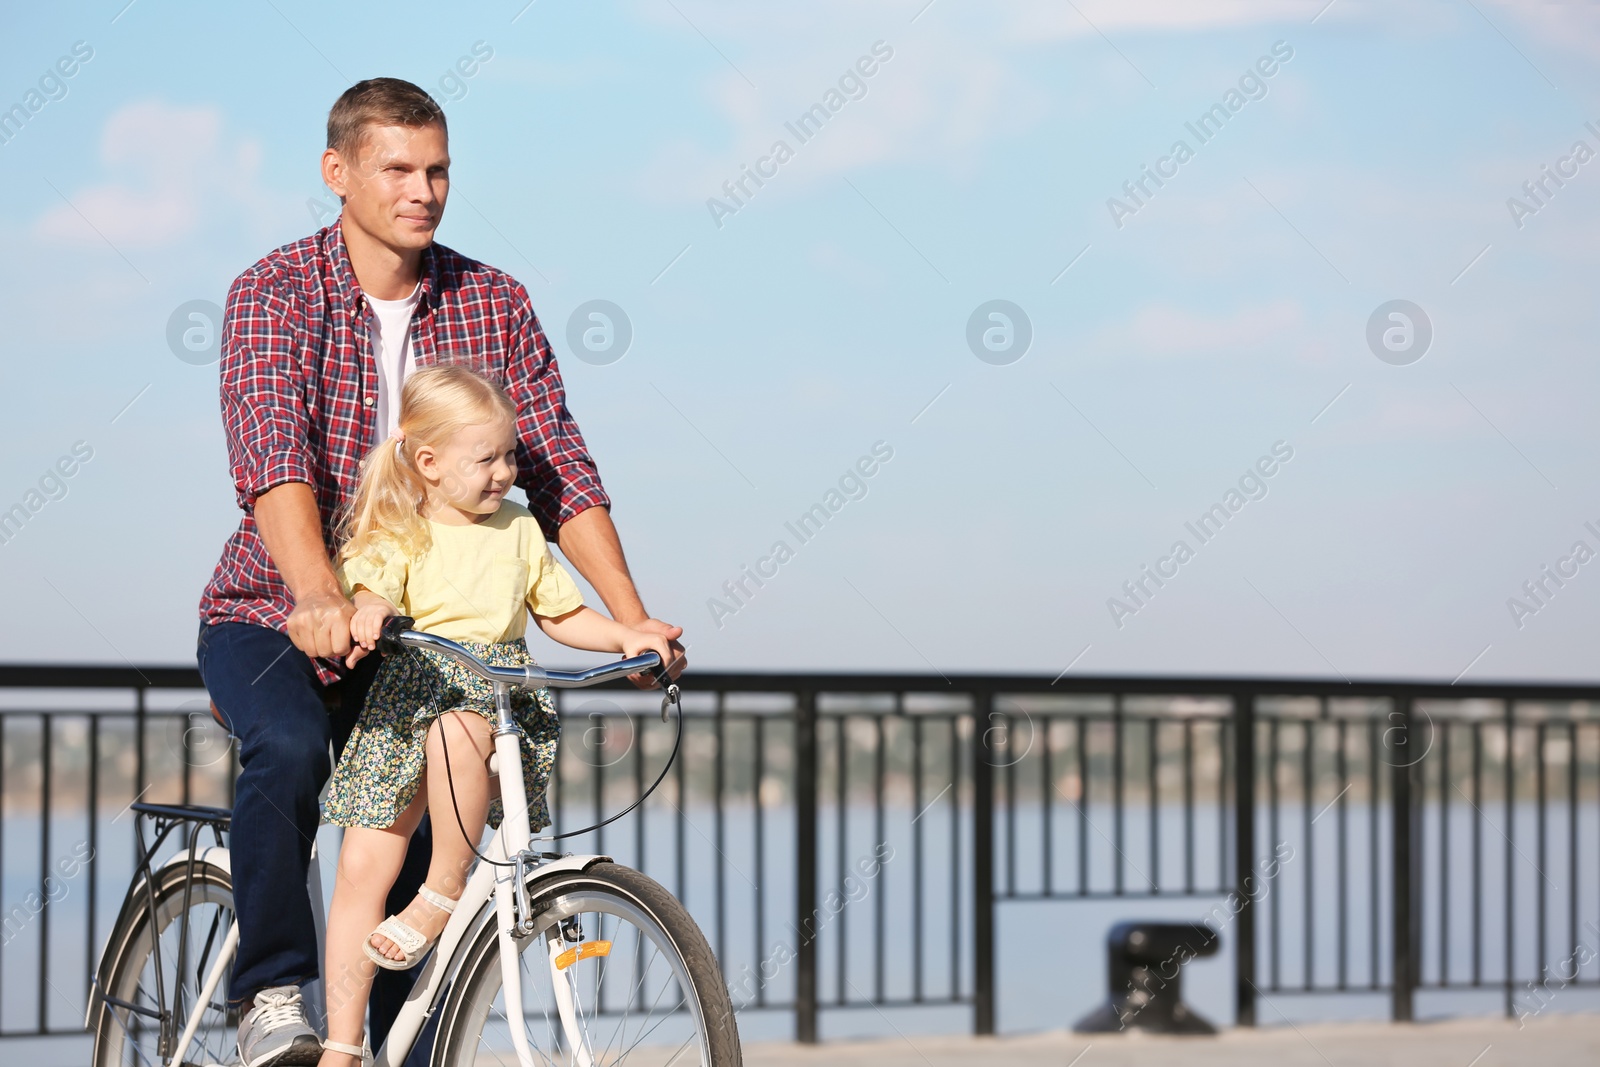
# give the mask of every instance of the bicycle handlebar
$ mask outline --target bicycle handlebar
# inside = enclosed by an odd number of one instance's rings
[[[643,672],[649,673],[663,690],[673,683],[658,654],[653,651],[612,663],[577,671],[550,670],[535,664],[523,666],[499,666],[488,664],[454,641],[411,629],[415,620],[406,616],[393,616],[385,620],[378,642],[378,650],[386,654],[399,651],[406,647],[422,648],[448,655],[485,681],[533,689],[546,687],[561,688],[585,687]]]

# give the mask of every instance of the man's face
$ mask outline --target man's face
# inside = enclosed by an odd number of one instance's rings
[[[366,129],[352,161],[331,149],[324,154],[323,176],[330,189],[344,200],[343,226],[357,228],[389,248],[400,250],[421,250],[431,245],[447,199],[449,158],[446,135],[442,127],[436,124],[421,127],[373,126]]]

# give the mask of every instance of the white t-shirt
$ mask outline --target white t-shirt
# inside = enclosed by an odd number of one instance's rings
[[[416,368],[415,354],[410,337],[411,319],[420,297],[420,281],[409,297],[399,300],[380,300],[367,294],[365,298],[372,310],[370,329],[373,351],[376,355],[378,376],[377,409],[377,434],[380,440],[388,435],[398,424],[400,394],[405,375]]]

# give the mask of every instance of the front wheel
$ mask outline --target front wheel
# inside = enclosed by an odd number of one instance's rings
[[[541,880],[533,887],[534,934],[517,942],[522,979],[524,1033],[543,1064],[700,1065],[704,1067],[739,1067],[742,1061],[732,1003],[716,961],[701,931],[681,903],[653,880],[629,868],[602,861],[588,869]],[[490,919],[469,946],[443,1012],[433,1057],[436,1067],[515,1062],[503,991],[496,922]],[[562,1022],[557,997],[570,997],[574,1019]]]

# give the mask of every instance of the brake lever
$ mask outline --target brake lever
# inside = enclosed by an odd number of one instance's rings
[[[377,643],[377,650],[384,655],[394,654],[404,651],[404,646],[399,639],[401,634],[414,628],[415,622],[412,617],[401,615],[387,617],[383,623]]]
[[[661,707],[661,719],[663,723],[669,721],[668,712],[669,707],[678,703],[680,698],[680,690],[664,664],[650,672],[653,678],[663,691],[663,697]]]

